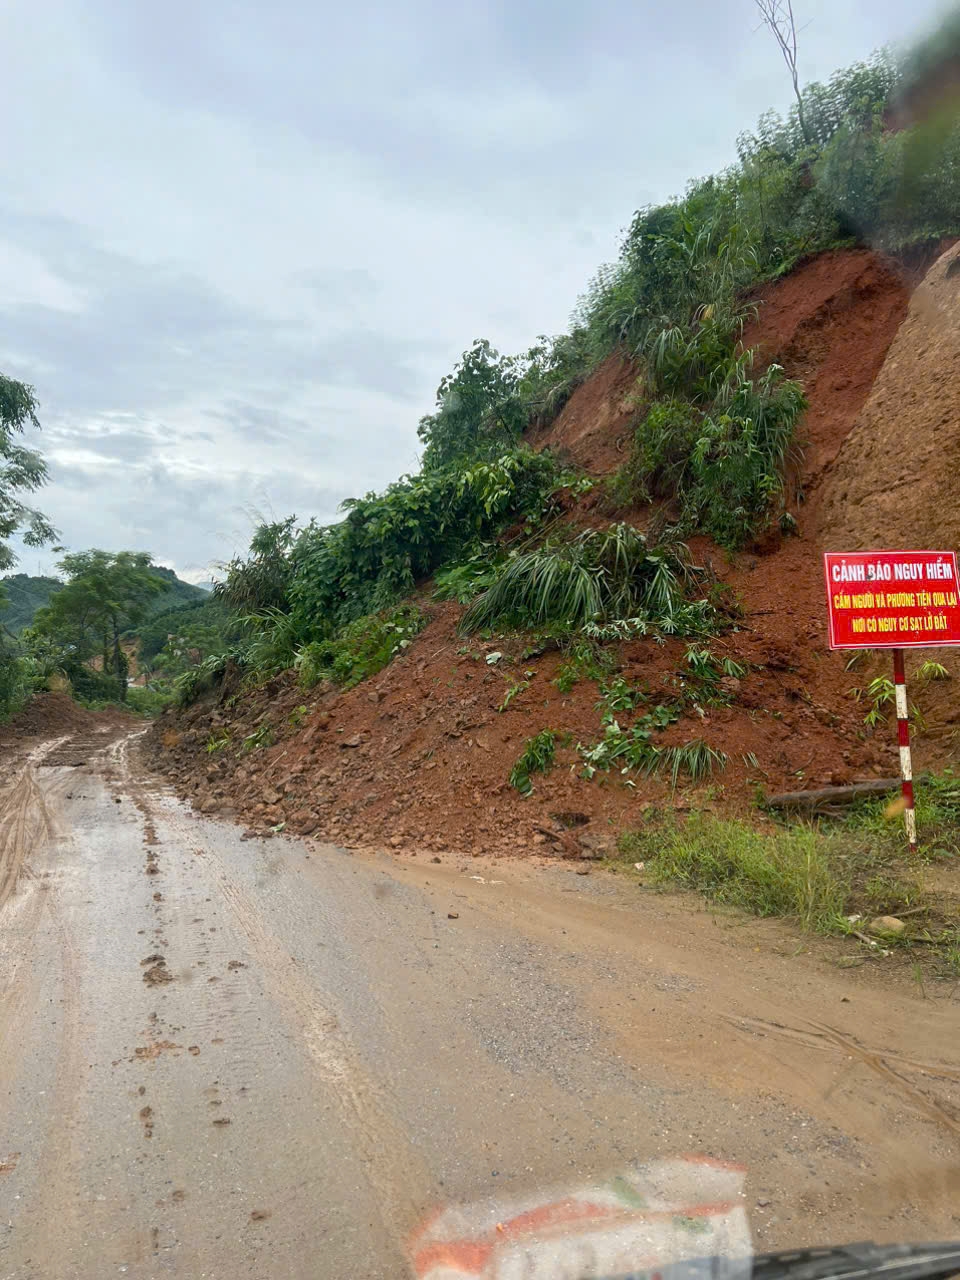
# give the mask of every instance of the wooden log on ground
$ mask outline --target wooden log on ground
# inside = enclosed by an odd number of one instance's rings
[[[847,805],[860,799],[879,796],[893,792],[900,788],[902,779],[898,778],[873,779],[825,788],[776,794],[765,799],[766,806],[779,809],[797,809],[807,811],[818,811],[828,806]]]

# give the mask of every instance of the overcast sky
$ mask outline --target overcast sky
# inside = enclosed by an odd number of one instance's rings
[[[510,353],[564,327],[579,294],[600,263],[615,257],[621,231],[637,207],[682,191],[687,180],[732,161],[736,136],[770,106],[789,106],[789,82],[768,33],[757,27],[753,0],[404,0],[162,0],[8,0],[2,6],[0,259],[0,371],[33,382],[41,401],[42,447],[53,479],[37,498],[71,548],[145,549],[189,579],[208,579],[212,563],[246,547],[253,512],[332,519],[342,498],[380,487],[417,465],[416,421],[432,408],[436,384],[478,335]],[[803,79],[821,78],[888,41],[903,40],[942,7],[932,0],[797,0]],[[52,559],[27,550],[19,568],[35,573]]]

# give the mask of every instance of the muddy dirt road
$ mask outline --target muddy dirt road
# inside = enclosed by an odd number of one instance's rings
[[[760,1247],[850,1239],[960,1236],[960,999],[929,999],[799,954],[783,928],[740,923],[573,868],[352,856],[337,849],[283,838],[243,841],[239,827],[198,818],[137,769],[135,740],[123,738],[96,754],[96,741],[37,744],[6,776],[0,796],[0,1279],[100,1280],[104,1277],[404,1277],[404,1236],[438,1202],[543,1186],[621,1167],[638,1158],[695,1150],[745,1162],[754,1239]]]

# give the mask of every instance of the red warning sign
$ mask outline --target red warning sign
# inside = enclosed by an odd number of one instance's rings
[[[851,553],[824,553],[831,649],[960,646],[960,588],[956,552],[930,551],[871,551]]]

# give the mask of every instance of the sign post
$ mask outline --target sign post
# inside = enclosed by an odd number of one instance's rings
[[[893,653],[894,676],[898,737],[900,759],[905,828],[911,852],[916,849],[917,843],[913,787],[913,776],[909,737],[909,723],[903,648],[894,648]]]
[[[904,649],[960,645],[960,580],[955,552],[928,551],[871,551],[850,553],[824,553],[830,649],[892,649],[905,827],[911,850],[917,842],[904,659]]]

